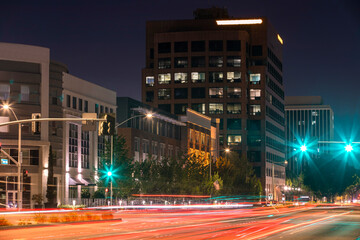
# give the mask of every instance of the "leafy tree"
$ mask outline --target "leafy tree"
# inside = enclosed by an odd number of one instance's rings
[[[100,158],[100,162],[98,172],[99,179],[97,185],[104,188],[110,186],[110,181],[114,182],[113,183],[113,197],[126,198],[131,194],[132,186],[132,179],[131,175],[133,166],[132,163],[132,159],[128,157],[128,151],[126,147],[125,137],[116,135],[112,137],[114,142],[113,147],[113,163],[111,166],[111,142],[106,140],[105,145],[105,149],[104,153]],[[107,175],[109,171],[113,172],[111,178]]]
[[[329,199],[333,199],[337,195],[339,195],[343,193],[347,187],[351,185],[353,181],[352,178],[357,171],[354,167],[350,165],[343,159],[340,160],[332,158],[330,155],[322,155],[317,158],[311,159],[304,169],[304,184],[319,198],[325,196]]]
[[[82,189],[81,194],[81,198],[90,198],[90,193],[88,189]]]
[[[50,144],[48,163],[48,173],[47,186],[46,197],[48,201],[47,204],[50,207],[56,207],[56,185],[54,179],[54,162],[56,159],[52,151],[52,147]]]
[[[355,174],[355,175],[352,176],[353,180],[353,183],[346,188],[344,192],[346,194],[350,196],[352,201],[353,198],[354,200],[355,195],[360,189],[360,177]]]
[[[216,170],[219,174],[219,176],[223,179],[223,183],[224,187],[222,191],[223,194],[241,194],[260,195],[262,190],[261,183],[259,179],[255,176],[254,170],[252,166],[244,156],[240,157],[237,153],[233,152],[228,154],[225,158],[221,157],[217,160],[216,165]]]

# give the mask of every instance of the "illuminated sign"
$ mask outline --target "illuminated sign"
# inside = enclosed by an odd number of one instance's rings
[[[8,163],[8,159],[1,159],[1,164],[7,165]]]
[[[243,25],[256,24],[260,24],[264,21],[261,19],[241,19],[239,20],[218,20],[216,21],[217,25]]]

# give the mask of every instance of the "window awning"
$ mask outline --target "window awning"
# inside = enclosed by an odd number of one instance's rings
[[[96,186],[96,185],[91,179],[87,178],[83,178],[82,180],[81,178],[81,182],[87,186]]]
[[[72,186],[81,185],[85,185],[85,184],[81,182],[77,179],[73,178],[70,177],[69,180],[69,185]]]

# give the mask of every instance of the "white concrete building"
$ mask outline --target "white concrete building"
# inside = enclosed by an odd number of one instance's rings
[[[18,44],[0,43],[0,105],[11,104],[11,111],[5,111],[0,106],[0,123],[9,121],[30,119],[37,115],[46,118],[80,117],[83,112],[116,112],[116,93],[112,91],[70,75],[65,65],[50,60],[50,49],[42,47]],[[81,122],[58,122],[52,121],[37,124],[23,123],[21,129],[21,151],[22,155],[21,184],[22,207],[27,208],[34,207],[35,202],[31,200],[33,195],[41,194],[45,199],[49,169],[49,150],[50,144],[55,157],[53,168],[57,200],[58,204],[68,202],[69,197],[80,199],[81,188],[87,187],[92,184],[90,175],[97,166],[98,144],[97,132],[81,132]],[[6,207],[17,204],[18,178],[18,167],[11,162],[7,154],[17,161],[19,144],[18,124],[0,127],[0,140],[2,147],[0,167],[0,207]],[[28,171],[28,177],[23,179],[23,170]]]
[[[95,178],[94,171],[98,166],[98,156],[103,146],[103,137],[99,137],[97,131],[93,132],[82,131],[82,126],[81,122],[63,122],[63,143],[66,148],[63,148],[64,152],[63,172],[65,181],[62,196],[63,202],[68,203],[69,199],[73,199],[80,203],[82,189],[87,188],[92,192]],[[63,93],[64,99],[63,104],[64,118],[79,117],[85,112],[94,113],[116,113],[116,92],[110,90],[86,81],[64,72],[63,79]]]

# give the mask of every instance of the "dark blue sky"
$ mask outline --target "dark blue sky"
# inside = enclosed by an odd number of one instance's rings
[[[348,1],[331,0],[323,1],[279,1],[257,0],[247,1],[233,0],[191,1],[187,0],[175,1],[166,0],[100,1],[10,1],[0,3],[0,41],[44,46],[51,49],[51,58],[67,64],[71,74],[114,90],[121,96],[129,96],[140,100],[141,83],[141,70],[145,64],[145,24],[147,20],[192,19],[193,10],[215,6],[227,8],[231,16],[240,17],[251,17],[264,16],[268,18],[284,40],[283,57],[283,72],[286,95],[321,95],[326,103],[331,105],[335,113],[336,130],[349,132],[354,126],[359,125],[360,105],[360,5],[358,0]]]

